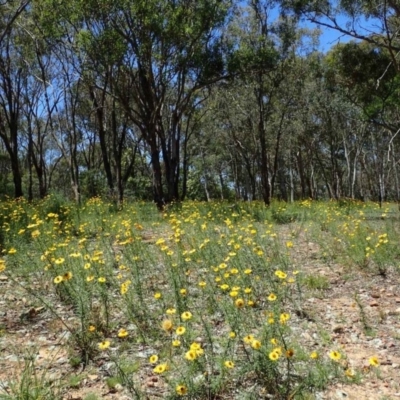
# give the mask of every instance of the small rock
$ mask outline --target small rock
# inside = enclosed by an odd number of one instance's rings
[[[336,393],[336,398],[339,399],[344,399],[348,397],[347,393],[343,391],[339,390],[337,390]]]
[[[381,297],[379,293],[371,293],[371,297],[376,299]]]
[[[137,352],[136,355],[141,358],[147,358],[151,356],[151,355],[155,353],[153,349],[145,349],[147,350]]]
[[[19,360],[20,359],[16,356],[14,355],[10,355],[8,356],[7,356],[3,359],[13,362],[18,362]]]
[[[302,331],[301,336],[308,341],[312,341],[313,339],[309,333],[307,332],[303,332]]]
[[[46,378],[49,383],[53,383],[59,380],[60,378],[59,374],[55,373],[51,373],[47,375],[46,374]]]
[[[122,385],[118,383],[118,384],[115,385],[114,389],[116,392],[120,392],[123,391],[123,387]]]
[[[400,303],[400,298],[395,298],[395,302],[397,303]]]
[[[383,343],[383,341],[381,339],[377,338],[375,339],[374,339],[370,342],[376,347],[381,347]]]
[[[315,302],[315,298],[309,298],[307,301],[311,303]]]
[[[351,334],[350,337],[350,341],[353,343],[357,343],[359,342],[359,338],[357,334]]]
[[[373,301],[369,303],[370,307],[375,307],[379,306],[378,302],[374,301]]]

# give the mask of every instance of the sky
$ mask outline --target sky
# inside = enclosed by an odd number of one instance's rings
[[[352,38],[341,33],[335,30],[322,27],[321,30],[322,33],[320,37],[320,44],[319,48],[323,53],[327,52],[333,46],[339,43],[344,43],[348,42],[353,39]]]
[[[321,32],[319,49],[323,52],[327,52],[333,46],[339,43],[345,43],[351,40],[357,40],[352,37],[344,34],[334,29],[330,29],[320,25]],[[373,32],[379,31],[379,21],[372,19],[367,20],[364,18],[360,18],[355,26],[358,33],[367,35]],[[346,28],[346,24],[351,20],[343,16],[340,16],[336,19],[341,27]],[[308,22],[304,25],[310,28],[315,28],[319,25]]]

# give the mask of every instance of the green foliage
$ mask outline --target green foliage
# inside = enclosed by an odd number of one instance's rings
[[[290,205],[285,205],[278,203],[277,202],[276,206],[271,207],[271,217],[273,221],[279,224],[288,224],[296,221],[300,219],[301,217],[301,212],[294,207]]]
[[[312,290],[325,290],[329,288],[329,282],[327,278],[327,277],[320,275],[308,275],[301,278],[302,283],[308,288]]]
[[[399,77],[396,70],[391,61],[390,54],[385,50],[366,42],[351,42],[344,44],[340,44],[334,47],[327,55],[326,60],[328,67],[327,76],[331,83],[332,87],[339,85],[351,90],[357,102],[362,104],[368,118],[374,118],[381,114],[383,109],[397,103],[398,105],[400,88],[398,84]]]
[[[86,395],[83,399],[84,400],[100,400],[100,399],[97,395],[93,393],[90,393]]]

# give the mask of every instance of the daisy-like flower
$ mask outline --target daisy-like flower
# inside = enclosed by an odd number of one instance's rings
[[[290,314],[286,313],[282,313],[280,316],[280,322],[281,324],[285,324],[290,318]]]
[[[254,339],[251,343],[251,347],[256,350],[259,350],[261,347],[261,342],[258,340]]]
[[[190,320],[192,317],[192,313],[188,311],[184,312],[181,315],[181,319],[184,321]]]
[[[234,339],[236,337],[236,333],[232,331],[229,333],[229,338]]]
[[[355,373],[353,369],[349,368],[348,367],[345,371],[345,375],[349,378],[353,378],[355,375]]]
[[[166,310],[166,314],[171,315],[175,314],[176,313],[176,309],[174,308],[170,308]]]
[[[245,269],[244,271],[245,272],[243,273],[248,275],[252,273],[252,270],[248,268],[249,269]]]
[[[59,265],[63,263],[64,263],[65,259],[60,257],[61,258],[57,258],[54,262],[55,262],[55,264]]]
[[[269,359],[272,361],[276,361],[280,358],[280,354],[276,351],[275,350],[269,353]]]
[[[227,368],[231,369],[234,368],[234,362],[230,360],[228,360],[224,362],[224,366]]]
[[[178,339],[172,341],[172,346],[175,347],[179,347],[181,344],[180,340],[176,340]]]
[[[188,390],[187,391],[187,387],[183,385],[177,385],[176,388],[176,393],[180,396],[186,395]]]
[[[153,370],[154,373],[161,374],[165,372],[167,369],[168,371],[168,365],[166,363],[162,363],[162,364],[157,365]]]
[[[235,300],[235,306],[238,308],[242,308],[245,304],[244,300],[240,298],[239,298]]]
[[[110,342],[109,340],[105,340],[103,341],[98,344],[98,348],[101,350],[105,350],[109,348],[110,346]]]
[[[243,339],[243,341],[247,344],[252,344],[250,343],[254,340],[254,336],[250,334],[246,336]]]
[[[200,356],[204,354],[204,350],[202,349],[200,344],[196,342],[193,342],[190,346],[190,350],[195,351],[197,356]]]
[[[278,298],[277,297],[274,293],[272,293],[268,296],[268,300],[270,301],[274,301]]]
[[[180,326],[176,329],[175,333],[178,335],[182,335],[186,332],[186,328],[182,326]]]
[[[150,355],[149,361],[151,364],[155,364],[158,360],[158,356],[156,355],[152,355],[151,357]]]
[[[313,359],[317,359],[319,358],[319,354],[315,351],[314,351],[310,354],[310,358]]]
[[[163,295],[159,292],[158,292],[154,294],[154,298],[156,299],[160,299],[162,296]]]
[[[60,283],[64,280],[63,277],[64,276],[58,275],[60,276],[56,276],[53,281],[55,284],[59,284]]]
[[[284,279],[288,276],[287,275],[285,272],[278,270],[276,272],[275,270],[275,274],[278,278],[282,279]]]
[[[294,353],[294,350],[290,348],[291,349],[287,349],[285,355],[286,353],[286,357],[289,358],[293,357]]]
[[[67,281],[68,280],[72,279],[73,275],[72,272],[66,272],[63,276],[63,280]]]
[[[118,337],[123,338],[127,337],[128,335],[128,331],[126,329],[122,328],[121,328],[118,333]]]
[[[336,362],[340,360],[341,358],[341,353],[337,351],[331,351],[330,353],[329,351],[329,356],[332,360]]]
[[[88,327],[88,331],[91,332],[95,332],[96,331],[96,327],[93,325],[91,325]]]
[[[374,367],[378,367],[380,364],[379,360],[377,356],[373,356],[369,358],[369,365]]]
[[[98,280],[99,283],[105,283],[106,282],[106,278],[104,277],[99,277]]]
[[[165,319],[162,323],[161,325],[163,330],[167,332],[168,332],[172,331],[173,327],[173,322],[171,320],[167,319]]]
[[[185,358],[190,361],[192,361],[196,359],[197,358],[197,354],[195,350],[190,350],[185,353]]]

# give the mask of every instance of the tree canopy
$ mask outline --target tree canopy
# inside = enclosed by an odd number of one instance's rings
[[[58,0],[9,0],[0,5],[0,194],[33,199],[56,191],[79,201],[82,196],[107,195],[121,207],[125,197],[153,200],[160,209],[168,203],[185,199],[261,199],[268,205],[274,196],[289,201],[301,198],[320,198],[399,199],[398,175],[400,47],[398,38],[400,9],[395,2],[304,0],[251,0],[244,2],[225,0],[132,1],[128,0],[72,0],[66,3]],[[335,29],[352,40],[335,45],[325,54],[318,50],[319,27]]]

